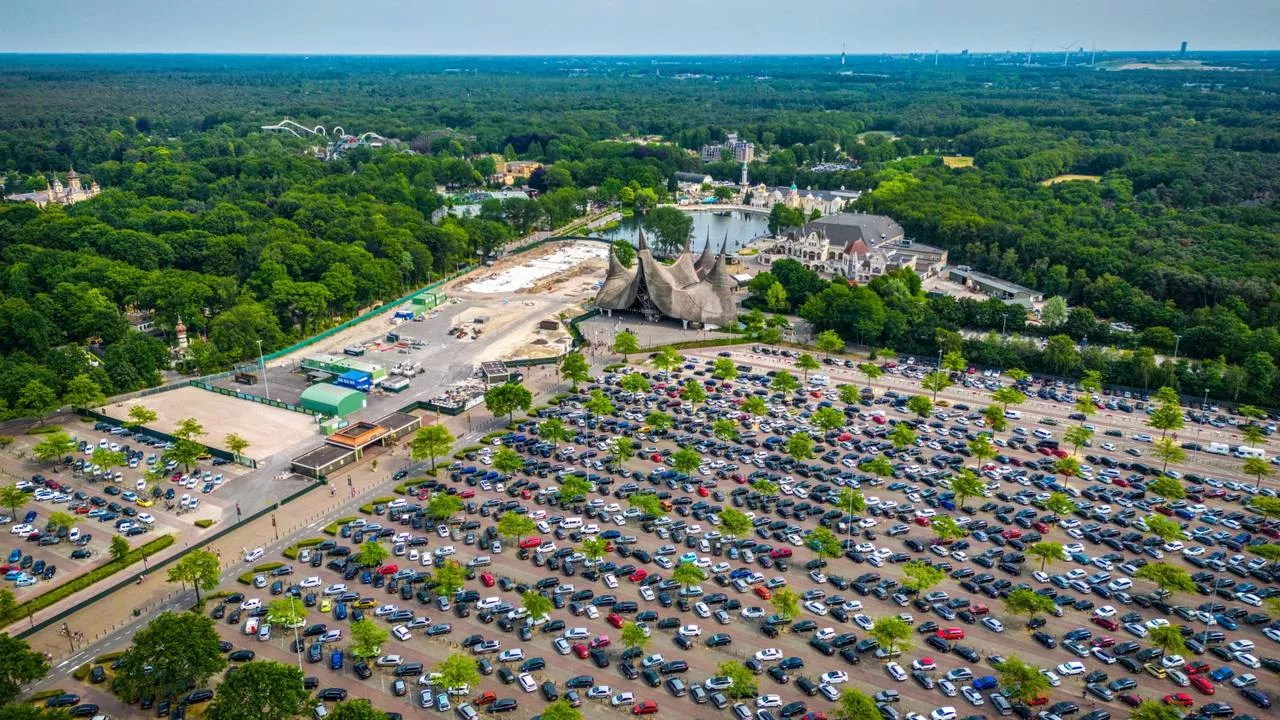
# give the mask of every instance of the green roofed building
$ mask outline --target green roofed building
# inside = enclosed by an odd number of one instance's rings
[[[344,417],[364,408],[366,399],[365,394],[353,389],[342,388],[331,384],[319,383],[309,387],[301,393],[299,405],[307,409],[327,415]]]

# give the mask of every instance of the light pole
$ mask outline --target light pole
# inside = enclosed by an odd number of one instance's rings
[[[268,400],[270,399],[269,382],[267,375],[267,369],[265,365],[265,361],[262,348],[262,340],[257,338],[257,342],[259,349],[259,358],[262,370],[264,385],[264,390]]]
[[[1176,368],[1176,361],[1177,359],[1181,336],[1179,335],[1175,335],[1175,347],[1174,352],[1173,359]]]

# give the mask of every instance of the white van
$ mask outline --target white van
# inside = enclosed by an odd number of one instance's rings
[[[1256,458],[1261,459],[1265,457],[1265,453],[1262,448],[1250,447],[1241,445],[1236,448],[1234,452],[1234,455],[1239,458]]]
[[[260,547],[245,551],[244,558],[244,562],[255,562],[263,557],[265,553],[264,549]]]
[[[1021,420],[1021,414],[1019,411],[1011,410],[1006,410],[1004,413],[1004,417],[1007,419],[1016,420]]]
[[[560,527],[566,530],[574,530],[582,527],[583,522],[580,517],[571,517],[561,520]]]

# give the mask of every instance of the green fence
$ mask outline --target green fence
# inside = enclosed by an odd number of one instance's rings
[[[192,381],[190,386],[241,400],[249,401],[316,417],[324,417],[324,414],[313,410],[289,403],[274,400],[206,383],[202,381]]]
[[[206,445],[206,449],[211,456],[238,463],[255,469],[258,465],[254,459],[242,456],[238,456],[228,451]],[[123,421],[90,409],[83,409],[78,411],[82,415],[120,427],[125,427],[127,423]],[[178,438],[166,433],[150,428],[141,428],[133,431],[170,443],[176,442]]]

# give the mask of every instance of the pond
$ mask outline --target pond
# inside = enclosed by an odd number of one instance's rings
[[[747,243],[754,239],[768,234],[768,216],[764,214],[749,213],[738,211],[717,212],[701,211],[689,213],[693,220],[691,243],[694,255],[700,254],[709,232],[713,249],[718,251],[727,231],[730,252],[740,249]],[[640,216],[622,218],[620,226],[602,234],[602,237],[610,239],[629,239],[633,244],[637,243],[642,221]]]

